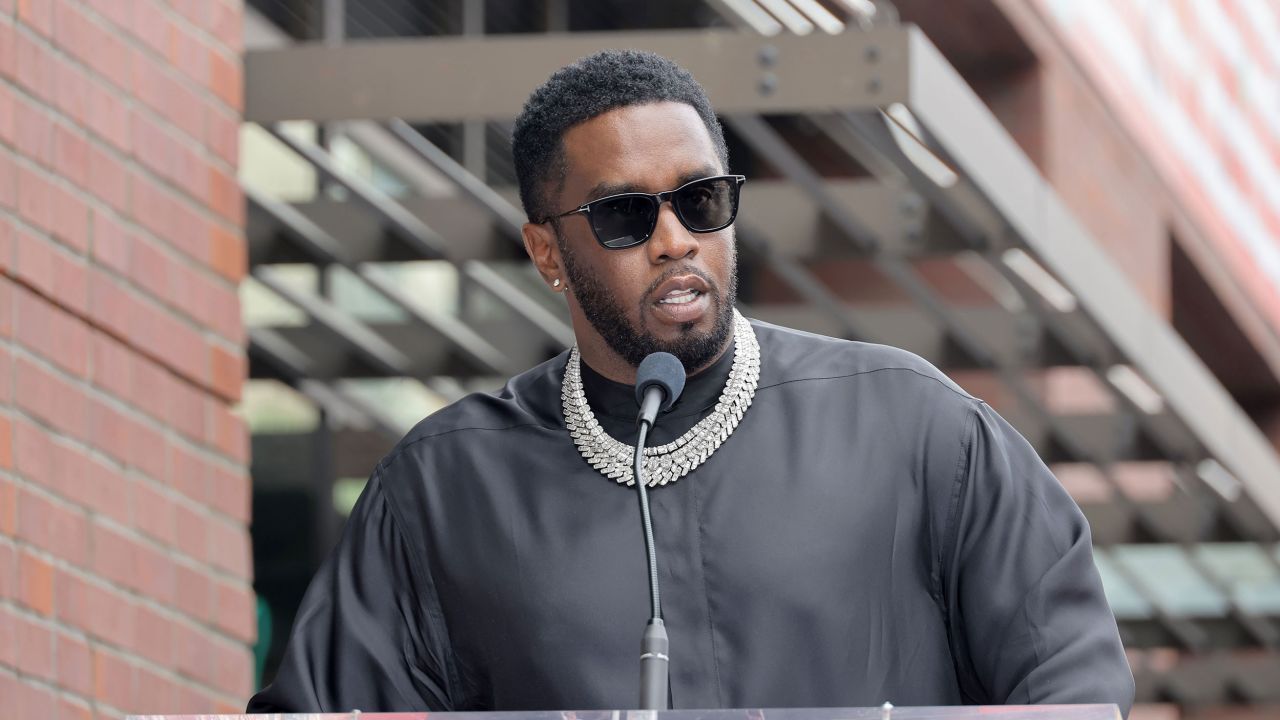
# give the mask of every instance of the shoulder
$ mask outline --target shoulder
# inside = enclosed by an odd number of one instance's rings
[[[472,393],[443,408],[420,421],[396,444],[379,465],[380,470],[392,467],[427,451],[428,447],[440,447],[467,440],[477,434],[498,434],[515,432],[529,428],[557,428],[563,425],[559,407],[560,386],[567,357],[566,351],[512,378],[499,391],[488,393]]]
[[[886,394],[904,401],[911,397],[930,398],[936,402],[967,409],[971,412],[981,403],[928,361],[914,353],[891,346],[833,338],[752,320],[762,352],[761,388],[814,381],[849,387],[870,395]]]

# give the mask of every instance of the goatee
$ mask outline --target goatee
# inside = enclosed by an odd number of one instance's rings
[[[565,243],[561,241],[560,248],[571,291],[587,320],[614,352],[632,366],[638,366],[643,359],[653,352],[668,352],[677,357],[689,372],[694,372],[711,363],[725,346],[733,329],[733,310],[736,300],[737,285],[736,264],[732,267],[727,288],[723,289],[703,271],[687,265],[670,268],[652,283],[641,297],[647,299],[662,282],[677,275],[696,275],[708,285],[715,321],[710,331],[698,332],[692,322],[682,326],[680,337],[668,343],[647,332],[645,312],[640,313],[640,327],[636,327],[629,321],[623,308],[597,277],[582,267]]]

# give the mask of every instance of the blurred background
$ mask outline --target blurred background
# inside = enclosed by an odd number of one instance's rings
[[[250,0],[0,0],[0,716],[116,718],[126,712],[233,712],[274,674],[299,599],[376,462],[417,420],[469,392],[490,390],[573,341],[563,308],[524,260],[508,133],[526,95],[556,68],[603,47],[658,50],[691,69],[722,114],[734,172],[748,175],[738,227],[742,309],[753,317],[834,336],[897,345],[921,354],[1009,418],[1047,460],[1090,519],[1099,567],[1138,682],[1134,719],[1265,718],[1280,712],[1280,2],[1263,0]]]

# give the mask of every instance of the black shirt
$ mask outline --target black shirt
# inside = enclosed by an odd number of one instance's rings
[[[671,694],[675,708],[1062,703],[1117,703],[1126,714],[1133,698],[1133,681],[1094,565],[1086,519],[1025,440],[994,412],[915,355],[887,347],[836,340],[753,322],[762,350],[760,386],[739,427],[705,464],[678,481],[650,492],[666,621],[671,639]],[[276,682],[250,700],[249,711],[596,709],[634,707],[638,698],[639,641],[648,614],[645,554],[635,491],[602,476],[582,460],[566,431],[559,400],[567,353],[514,378],[496,395],[472,395],[420,422],[376,468],[337,548],[317,574],[302,603]],[[732,352],[689,382],[680,403],[660,422],[653,443],[667,443],[711,410],[729,372]],[[635,439],[633,391],[583,367],[584,388],[602,426],[624,442]]]

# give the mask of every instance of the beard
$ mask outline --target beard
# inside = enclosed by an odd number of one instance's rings
[[[708,285],[714,321],[709,331],[698,331],[693,323],[684,323],[677,339],[665,342],[651,334],[646,327],[646,313],[639,312],[639,328],[632,323],[612,292],[592,273],[581,265],[563,240],[559,244],[571,291],[588,321],[614,352],[635,368],[649,353],[667,352],[679,359],[689,373],[699,370],[712,362],[724,347],[733,329],[733,311],[736,301],[737,284],[736,261],[731,267],[728,285],[724,290],[704,272],[688,265],[673,267],[657,278],[643,294],[641,304],[666,280],[677,275],[697,275]]]

